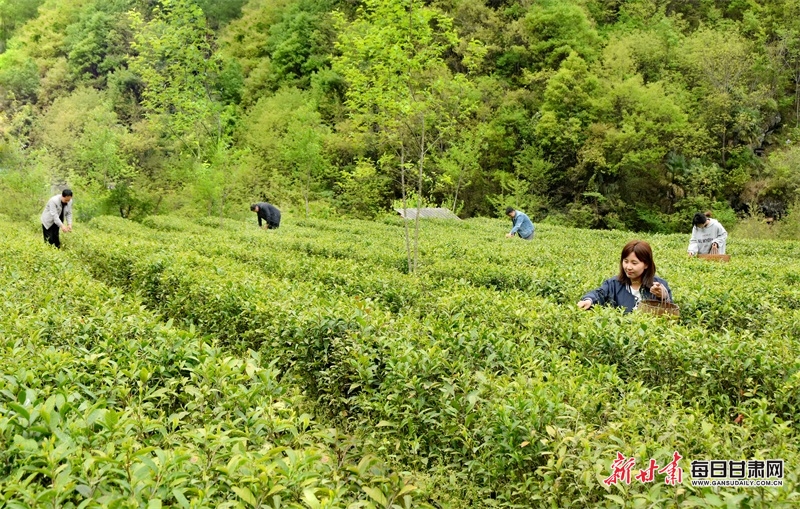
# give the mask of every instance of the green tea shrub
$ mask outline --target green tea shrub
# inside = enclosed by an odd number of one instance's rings
[[[611,490],[601,483],[615,454],[666,458],[676,449],[687,458],[753,458],[779,451],[791,466],[798,463],[791,417],[796,412],[798,379],[795,344],[782,335],[793,329],[794,291],[772,286],[797,272],[793,265],[777,276],[747,258],[761,256],[757,249],[726,266],[685,260],[685,243],[667,235],[652,238],[662,254],[658,265],[670,280],[677,303],[693,309],[677,322],[607,309],[582,312],[573,307],[586,280],[609,275],[625,235],[618,232],[582,233],[596,255],[577,265],[571,261],[576,246],[563,243],[568,229],[555,228],[537,233],[540,243],[507,242],[490,249],[489,240],[467,240],[481,224],[440,225],[424,231],[423,269],[416,275],[403,274],[391,265],[403,243],[380,225],[335,222],[318,229],[302,226],[270,232],[183,228],[179,233],[107,222],[100,231],[76,237],[69,248],[98,278],[137,293],[149,307],[180,324],[220,338],[233,353],[255,348],[290,378],[300,381],[320,413],[359,437],[364,447],[426,478],[424,491],[432,503],[450,506],[612,506],[620,499],[644,505],[713,505],[720,496],[710,488],[632,486]],[[711,305],[726,296],[721,286],[744,276],[756,281],[742,293],[763,292],[760,307],[752,307],[751,298],[729,299],[726,313]],[[789,507],[790,489],[745,492],[735,500]],[[695,282],[709,276],[719,281],[710,291]],[[749,314],[766,306],[774,311],[771,316]],[[486,273],[504,284],[487,284]],[[786,483],[795,487],[796,477],[787,476]]]

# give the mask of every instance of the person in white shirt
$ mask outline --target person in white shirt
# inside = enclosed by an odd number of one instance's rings
[[[692,221],[693,226],[692,230],[692,234],[688,248],[688,255],[693,256],[700,254],[725,254],[726,247],[727,231],[718,221],[703,213],[697,212]]]
[[[60,244],[59,231],[72,232],[72,220],[73,216],[72,207],[72,202],[73,192],[69,189],[64,189],[60,195],[56,195],[49,199],[45,207],[41,217],[44,241],[60,249]]]

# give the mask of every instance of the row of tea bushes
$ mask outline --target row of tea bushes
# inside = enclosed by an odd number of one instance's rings
[[[294,251],[286,251],[271,246],[266,248],[260,244],[261,236],[251,236],[244,234],[232,240],[227,232],[205,229],[183,219],[166,216],[156,216],[146,219],[145,224],[160,227],[156,230],[115,217],[97,217],[91,221],[92,229],[124,236],[131,241],[142,241],[153,249],[173,252],[195,252],[212,257],[223,257],[253,266],[267,275],[302,284],[311,283],[317,288],[322,283],[328,291],[377,300],[394,311],[410,308],[421,297],[426,287],[421,281],[406,276],[394,270],[384,270],[369,266],[352,259],[319,257],[303,255],[286,256]],[[184,228],[180,236],[168,232],[179,225]]]
[[[529,331],[552,347],[561,347],[576,351],[585,359],[598,359],[617,366],[624,379],[641,380],[654,387],[681,385],[688,399],[702,401],[704,406],[721,415],[738,415],[740,405],[754,398],[766,397],[771,401],[770,408],[785,419],[792,419],[800,409],[800,359],[794,354],[800,346],[800,311],[789,307],[769,309],[768,304],[761,304],[757,312],[725,302],[723,288],[696,291],[712,294],[697,301],[706,304],[716,301],[716,307],[702,313],[698,324],[686,319],[680,326],[669,322],[619,317],[604,311],[583,316],[572,308],[547,304],[551,299],[537,301],[524,294],[515,294],[512,287],[497,288],[499,294],[486,293],[470,287],[485,269],[479,266],[470,272],[469,266],[455,261],[437,268],[448,268],[454,279],[430,281],[428,271],[417,279],[386,268],[365,266],[349,260],[287,256],[268,244],[256,249],[253,243],[242,245],[217,232],[209,231],[203,243],[195,236],[160,233],[111,217],[100,222],[106,232],[125,230],[128,238],[135,237],[143,250],[155,251],[165,244],[181,252],[203,252],[218,260],[228,257],[258,268],[267,277],[291,281],[296,290],[299,280],[305,285],[302,291],[310,296],[321,292],[324,298],[338,294],[339,289],[349,296],[373,296],[393,312],[400,310],[425,323],[443,314],[446,319],[427,328],[449,332],[500,321],[499,327],[510,327],[509,331]],[[706,314],[736,307],[740,316],[759,317],[767,330],[731,332],[710,327],[703,318]],[[562,273],[559,277],[542,278],[539,288],[562,292],[566,284],[556,284],[559,278],[576,280],[587,276],[576,269],[569,273],[558,266],[535,267],[541,272]],[[457,310],[475,320],[451,325],[452,310],[439,310],[440,303],[449,301],[452,294],[458,301]],[[470,295],[484,295],[477,303],[468,302]],[[721,271],[721,266],[705,264],[699,267]],[[515,277],[532,277],[530,273],[516,272]],[[772,294],[783,295],[786,289],[775,289]],[[516,295],[504,304],[503,295]],[[162,218],[179,224],[183,220]]]
[[[546,225],[541,227],[534,242],[528,243],[487,233],[487,228],[498,223],[485,221],[439,222],[425,225],[422,230],[421,275],[425,284],[444,285],[456,278],[501,291],[517,289],[567,305],[574,305],[586,291],[599,285],[603,279],[616,273],[620,248],[632,237],[631,233],[573,230]],[[800,242],[788,242],[766,246],[764,252],[755,251],[751,241],[738,241],[733,245],[734,257],[731,264],[716,264],[686,259],[686,239],[679,235],[645,236],[654,246],[659,273],[670,282],[676,302],[682,307],[681,323],[734,331],[749,331],[756,335],[773,330],[776,324],[796,324],[800,305],[800,286],[791,283],[800,280],[800,262],[792,253],[800,252]],[[243,224],[238,230],[206,228],[186,219],[158,216],[145,220],[150,227],[168,231],[183,231],[198,244],[209,242],[237,257],[243,248],[250,253],[243,258],[278,265],[285,262],[284,252],[294,252],[301,258],[353,261],[370,269],[381,268],[406,271],[405,249],[401,228],[366,222],[319,221],[290,224],[276,231],[262,232]],[[270,252],[279,255],[284,261],[270,260]],[[797,327],[792,325],[785,333],[796,334]]]
[[[148,305],[172,318],[195,324],[204,331],[225,338],[229,347],[253,347],[304,382],[320,407],[356,431],[370,448],[415,470],[428,470],[431,484],[441,488],[439,504],[450,506],[615,506],[618,495],[633,504],[713,506],[720,497],[749,504],[789,505],[797,477],[787,465],[787,489],[722,494],[688,487],[652,489],[642,484],[611,492],[601,484],[615,453],[664,458],[675,449],[691,459],[762,457],[764,451],[784,457],[791,466],[798,464],[794,430],[770,412],[768,398],[752,398],[741,426],[728,417],[709,414],[706,404],[677,394],[685,380],[652,388],[620,373],[617,367],[585,356],[576,348],[564,351],[557,328],[548,333],[542,324],[570,320],[590,325],[593,315],[574,312],[559,316],[560,307],[545,299],[528,299],[535,309],[546,309],[547,313],[529,313],[519,307],[521,292],[500,292],[463,283],[448,287],[439,286],[424,299],[426,308],[398,315],[377,303],[369,303],[322,285],[289,281],[223,256],[203,256],[201,252],[224,241],[215,237],[191,252],[181,243],[185,233],[174,233],[173,242],[134,239],[107,232],[89,232],[73,241],[70,248],[99,277],[139,293]],[[619,318],[613,311],[600,311],[622,333],[640,322],[656,329],[670,327],[667,322],[641,317]],[[393,270],[376,266],[376,275]]]
[[[405,476],[390,471],[375,458],[362,453],[354,438],[318,423],[308,412],[309,405],[298,390],[282,381],[275,364],[254,351],[237,358],[199,334],[163,322],[134,299],[93,280],[83,268],[52,248],[27,241],[25,231],[0,223],[4,240],[0,247],[0,442],[0,506],[13,508],[44,507],[272,507],[388,507],[413,507],[421,497]]]

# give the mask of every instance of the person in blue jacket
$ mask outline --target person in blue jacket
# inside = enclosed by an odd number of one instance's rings
[[[659,300],[672,303],[672,296],[671,291],[666,281],[656,276],[656,268],[650,245],[646,242],[639,240],[633,240],[624,246],[620,259],[620,271],[617,276],[605,280],[600,287],[587,293],[577,304],[580,309],[586,310],[597,304],[610,304],[616,307],[624,307],[626,314],[636,308],[641,300]]]
[[[506,215],[512,220],[512,230],[505,236],[511,238],[516,234],[521,238],[525,240],[531,240],[534,235],[535,228],[532,222],[528,216],[522,212],[518,211],[511,207],[506,207]]]

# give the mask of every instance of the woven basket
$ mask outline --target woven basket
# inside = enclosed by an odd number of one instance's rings
[[[636,309],[641,312],[661,316],[675,317],[676,319],[680,314],[680,307],[670,302],[665,302],[658,300],[642,300]]]
[[[697,254],[697,258],[710,261],[729,262],[730,260],[730,255],[724,254]]]

